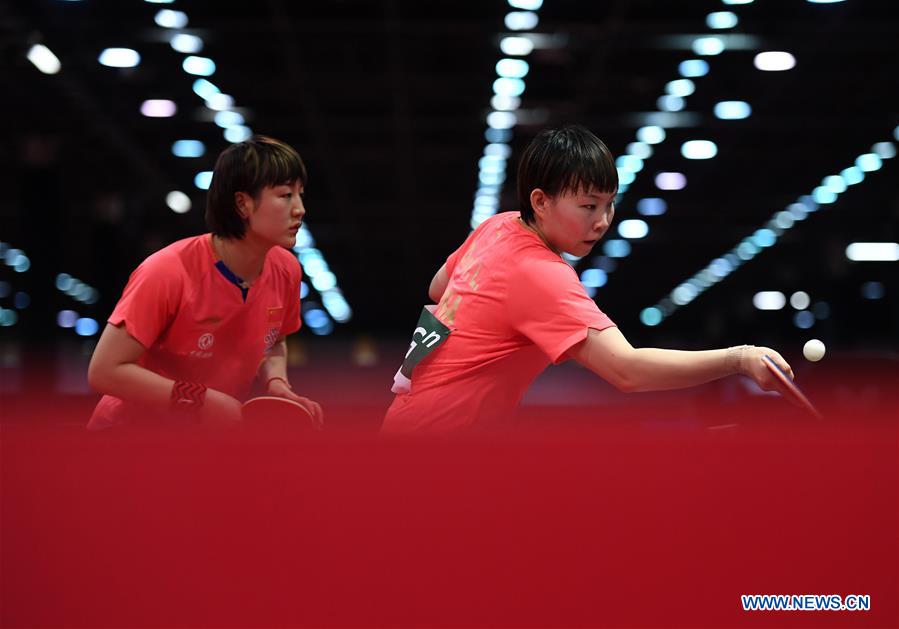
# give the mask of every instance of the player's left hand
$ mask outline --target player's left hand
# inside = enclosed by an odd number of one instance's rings
[[[297,394],[290,388],[288,384],[279,378],[270,381],[267,393],[273,396],[280,397],[291,400],[300,404],[310,413],[317,428],[322,428],[324,421],[323,410],[319,404],[309,399]]]
[[[778,352],[770,348],[762,346],[752,346],[746,349],[746,353],[742,358],[742,367],[745,374],[753,379],[759,387],[766,391],[773,391],[778,390],[776,378],[764,364],[762,357],[768,355],[788,376],[792,380],[794,376],[791,366]]]

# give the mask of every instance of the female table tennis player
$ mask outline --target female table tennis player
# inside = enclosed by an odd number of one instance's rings
[[[145,259],[132,274],[102,334],[87,372],[91,387],[103,394],[91,417],[87,428],[99,429],[142,416],[194,418],[209,424],[233,424],[241,420],[241,402],[257,379],[267,393],[302,403],[319,422],[323,416],[320,405],[295,393],[287,380],[285,336],[299,330],[301,269],[296,257],[284,248],[292,247],[306,211],[302,200],[308,174],[298,153],[285,143],[262,135],[226,148],[217,159],[207,199],[206,220],[211,232],[175,242]]]
[[[412,343],[392,389],[397,394],[384,419],[382,432],[445,431],[496,424],[509,417],[532,381],[547,365],[573,358],[621,390],[638,391],[684,388],[738,373],[747,375],[768,391],[776,386],[761,357],[767,353],[792,377],[792,369],[774,349],[746,345],[722,349],[691,351],[633,347],[611,320],[586,293],[574,270],[560,257],[563,252],[585,257],[608,229],[613,218],[618,179],[613,157],[604,143],[583,127],[574,126],[541,132],[523,153],[518,169],[518,192],[521,211],[501,213],[483,222],[447,260],[432,279],[428,295],[438,304],[423,310]]]

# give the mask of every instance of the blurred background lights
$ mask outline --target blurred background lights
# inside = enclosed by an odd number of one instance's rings
[[[692,46],[693,52],[698,55],[713,56],[720,54],[724,51],[725,47],[724,41],[717,37],[700,37],[693,41]]]
[[[210,100],[214,95],[220,93],[219,88],[206,79],[201,78],[194,81],[192,88],[195,93],[206,101]]]
[[[706,24],[711,29],[727,29],[735,27],[738,23],[738,19],[735,13],[728,11],[721,11],[708,14],[706,18]]]
[[[496,67],[497,76],[511,78],[523,78],[528,74],[529,66],[527,62],[521,59],[516,59],[504,58],[497,62]]]
[[[685,175],[679,172],[659,172],[655,178],[655,185],[662,190],[680,190],[686,187],[686,179]]]
[[[752,112],[751,106],[747,102],[741,101],[720,101],[713,107],[714,114],[717,118],[725,120],[735,120],[748,118]]]
[[[585,287],[598,288],[604,286],[607,281],[607,273],[601,269],[595,268],[591,268],[584,270],[581,274],[581,282]]]
[[[22,291],[19,291],[15,293],[13,300],[14,307],[19,310],[27,309],[31,302],[31,298],[27,293]]]
[[[516,115],[513,112],[499,111],[488,113],[487,118],[487,123],[489,127],[497,129],[508,129],[515,126],[517,119]]]
[[[822,185],[833,192],[839,194],[847,190],[847,182],[840,176],[832,175],[825,177],[822,181]]]
[[[662,111],[671,112],[675,112],[683,110],[686,104],[684,98],[679,96],[667,95],[663,95],[657,99],[657,108]]]
[[[141,105],[140,110],[143,115],[147,117],[160,118],[165,118],[174,116],[177,111],[177,106],[173,101],[164,99],[145,100]]]
[[[665,89],[666,93],[674,96],[685,97],[695,93],[695,84],[689,79],[684,78],[671,81],[666,84]]]
[[[234,106],[234,98],[228,94],[218,93],[210,95],[206,102],[206,106],[211,109],[217,111],[221,111],[229,109]]]
[[[722,3],[726,5],[740,5],[751,4],[754,0],[722,0]]]
[[[543,4],[543,0],[508,0],[508,4],[513,8],[529,11],[535,11],[539,9]]]
[[[14,310],[8,309],[0,308],[0,326],[5,327],[10,327],[16,324],[18,320],[18,315]]]
[[[881,168],[882,162],[880,156],[875,153],[862,154],[857,159],[855,165],[865,172],[872,172]]]
[[[100,64],[108,67],[125,68],[136,67],[140,62],[141,57],[137,51],[127,48],[107,48],[101,52],[98,58]]]
[[[804,310],[808,308],[810,304],[810,296],[805,291],[795,291],[790,297],[789,304],[796,310]]]
[[[640,319],[643,324],[650,327],[658,325],[662,319],[662,311],[656,307],[649,307],[642,310],[640,314]]]
[[[899,243],[893,242],[854,242],[847,246],[845,254],[850,261],[869,261],[892,262],[899,261]]]
[[[502,77],[495,80],[493,84],[493,90],[496,95],[499,95],[517,97],[522,95],[525,89],[525,84],[523,80],[514,78],[508,78]]]
[[[678,67],[679,74],[683,77],[688,78],[695,78],[707,75],[709,71],[709,65],[707,61],[699,59],[689,59],[680,63]]]
[[[783,309],[786,303],[786,297],[781,291],[759,291],[753,297],[753,303],[754,307],[760,310],[778,310]]]
[[[622,238],[633,239],[640,239],[645,237],[648,233],[649,229],[647,224],[645,221],[638,219],[628,219],[621,221],[618,225],[618,233]]]
[[[521,103],[520,98],[504,94],[496,94],[491,99],[491,107],[498,111],[513,111],[519,108]]]
[[[166,205],[174,212],[180,214],[188,212],[192,206],[190,198],[184,193],[180,191],[170,191],[166,197]]]
[[[795,313],[793,320],[795,327],[802,329],[809,329],[814,325],[815,321],[814,315],[806,310]]]
[[[664,199],[651,197],[640,199],[637,203],[637,211],[644,216],[656,216],[664,214],[667,210],[667,204]]]
[[[170,41],[170,45],[175,51],[187,54],[194,54],[200,52],[203,48],[203,40],[198,36],[182,33],[178,33],[173,36]]]
[[[99,330],[99,324],[95,319],[87,317],[77,318],[74,326],[76,334],[80,336],[92,336],[97,334]]]
[[[834,203],[837,199],[837,194],[831,190],[823,186],[819,186],[814,189],[812,195],[816,202],[823,205]]]
[[[616,160],[616,166],[621,169],[635,173],[643,169],[643,160],[636,156],[628,154],[620,155]]]
[[[250,128],[243,125],[234,125],[236,126],[231,126],[225,129],[223,135],[228,142],[235,143],[241,142],[249,139],[252,135],[252,131]]]
[[[188,25],[188,17],[184,12],[167,9],[160,10],[155,16],[154,20],[157,25],[164,28],[181,29]]]
[[[49,48],[42,44],[34,44],[28,51],[26,55],[27,59],[40,71],[45,74],[52,75],[58,73],[61,68],[61,64],[59,60],[53,52]]]
[[[532,52],[534,45],[530,38],[517,36],[505,37],[500,41],[500,49],[504,54],[512,56],[526,56]]]
[[[878,142],[872,146],[872,151],[882,159],[890,159],[896,156],[896,146],[891,142],[885,141],[883,142]]]
[[[243,116],[240,113],[232,111],[220,111],[215,114],[214,121],[216,125],[222,128],[244,125],[245,121]]]
[[[858,166],[852,166],[841,171],[840,175],[847,185],[854,185],[862,182],[865,176],[863,171]]]
[[[663,142],[666,136],[665,130],[659,126],[652,125],[642,127],[637,130],[636,136],[639,141],[646,144],[657,144]]]
[[[785,71],[793,68],[796,63],[795,57],[791,53],[780,51],[768,51],[757,54],[754,59],[754,64],[757,69],[764,71]]]
[[[714,158],[717,154],[717,147],[715,143],[707,140],[692,140],[684,143],[681,148],[681,153],[685,158],[697,160]]]
[[[195,158],[203,156],[205,153],[205,145],[200,140],[178,140],[172,144],[172,152],[176,157],[189,158]]]
[[[510,30],[532,30],[538,25],[539,19],[536,13],[529,11],[514,11],[507,14],[504,21],[506,28]]]
[[[201,76],[210,76],[216,72],[216,64],[209,58],[191,55],[186,57],[182,63],[182,67],[185,72],[192,75]]]
[[[194,184],[198,189],[207,190],[210,186],[213,174],[212,171],[203,171],[198,173],[197,173],[194,179]]]
[[[603,246],[603,253],[612,258],[623,258],[629,255],[631,251],[631,247],[627,240],[614,239],[606,241]]]
[[[57,313],[56,321],[59,327],[64,328],[73,328],[79,317],[78,313],[72,310],[62,310]]]
[[[644,160],[648,159],[653,153],[652,147],[648,144],[643,142],[632,142],[627,145],[625,150],[627,154],[629,154]]]
[[[883,283],[876,281],[868,281],[863,284],[861,288],[861,294],[865,299],[876,300],[883,298],[885,294],[885,289]]]

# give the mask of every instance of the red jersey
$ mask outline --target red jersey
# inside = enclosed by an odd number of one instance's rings
[[[176,242],[148,257],[131,275],[122,296],[108,320],[111,325],[124,324],[126,331],[146,349],[138,362],[142,367],[172,379],[200,383],[239,399],[249,393],[261,362],[280,337],[297,331],[300,326],[300,294],[301,268],[296,258],[284,248],[272,247],[266,256],[262,272],[246,293],[219,269],[210,233]],[[88,429],[102,428],[127,418],[134,405],[111,396],[103,396],[92,414]]]
[[[601,330],[615,325],[585,292],[574,270],[519,220],[519,212],[507,212],[495,216],[482,223],[446,261],[449,283],[433,315],[451,331],[444,340],[416,364],[405,392],[398,393],[387,413],[381,431],[394,433],[418,430],[441,431],[494,423],[510,416],[533,380],[551,363],[564,362],[568,349],[585,339],[590,328]]]

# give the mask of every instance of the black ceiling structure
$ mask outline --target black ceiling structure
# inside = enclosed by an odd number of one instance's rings
[[[335,334],[406,334],[427,297],[428,281],[468,232],[502,37],[513,35],[504,24],[507,2],[352,0],[247,3],[25,0],[0,4],[2,56],[1,240],[28,253],[33,268],[20,275],[3,266],[4,279],[54,313],[66,298],[51,287],[55,273],[66,272],[97,288],[102,298],[90,310],[101,322],[112,308],[132,268],[146,255],[170,242],[203,231],[204,192],[192,182],[197,172],[210,169],[227,142],[181,66],[183,56],[168,44],[174,31],[156,26],[154,16],[161,8],[185,11],[190,23],[178,31],[200,36],[217,67],[213,77],[254,131],[284,139],[301,151],[309,171],[307,223],[354,313],[351,321],[335,327]],[[764,341],[796,335],[791,311],[759,312],[751,299],[760,290],[807,291],[814,302],[827,302],[831,314],[807,333],[843,345],[897,343],[899,288],[895,263],[851,263],[843,252],[852,241],[896,241],[899,236],[899,158],[884,159],[882,167],[782,235],[779,241],[652,329],[641,324],[638,314],[783,210],[882,141],[896,144],[899,121],[899,4],[852,0],[825,5],[795,0],[727,6],[719,0],[582,2],[546,0],[540,8],[517,125],[512,129],[509,175],[500,197],[500,210],[517,210],[513,181],[517,157],[540,128],[570,123],[587,125],[619,156],[658,110],[657,102],[685,59],[704,58],[710,67],[671,124],[618,206],[616,220],[646,218],[649,234],[631,242],[631,255],[618,260],[595,299],[636,343]],[[796,57],[796,68],[782,72],[759,72],[752,58],[762,50],[788,51]],[[133,47],[143,58],[136,68],[104,68],[96,59],[106,47]],[[62,61],[59,74],[43,75],[25,57],[34,43],[45,43]],[[714,104],[728,99],[750,102],[753,115],[743,120],[720,120],[713,113]],[[679,147],[690,139],[714,140],[719,153],[711,160],[686,160]],[[697,36],[722,35],[729,45],[720,55],[698,57],[690,48]],[[179,110],[172,118],[144,118],[140,103],[153,98],[174,100]],[[684,190],[664,192],[654,186],[653,172],[682,171],[689,182]],[[172,142],[185,138],[201,140],[208,150],[202,158],[174,158]],[[635,205],[643,197],[665,197],[669,210],[662,216],[641,217]],[[727,10],[740,18],[735,28],[715,32],[705,24],[708,13]],[[189,194],[194,208],[184,215],[168,210],[164,198],[173,189]],[[863,299],[860,286],[880,281],[886,292],[880,300]],[[34,330],[40,315],[22,311],[19,324]]]

